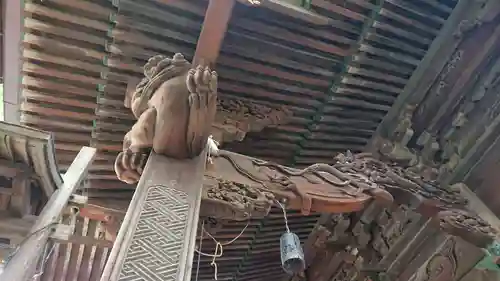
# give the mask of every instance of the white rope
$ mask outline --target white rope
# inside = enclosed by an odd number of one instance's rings
[[[285,225],[287,233],[290,233],[290,230],[288,224],[287,215],[286,210],[283,204],[277,200],[274,201],[280,206],[281,210],[282,208],[285,224]]]
[[[204,229],[204,225],[202,225],[202,228],[203,232],[207,234],[216,244],[216,246],[213,254],[209,254],[201,252],[201,248],[200,246],[200,250],[195,249],[195,250],[199,255],[203,256],[212,257],[212,260],[210,264],[214,269],[214,276],[215,280],[219,280],[217,279],[218,271],[218,267],[216,261],[216,259],[222,256],[223,254],[223,246],[227,246],[231,244],[237,240],[244,232],[248,226],[250,221],[249,222],[248,220],[246,225],[237,236],[230,241],[225,243],[221,243],[214,238],[209,232]]]
[[[213,139],[212,135],[210,135],[207,140],[207,161],[208,163],[213,164],[212,156],[218,156],[219,154],[219,148],[218,150],[219,143],[215,140]]]
[[[48,260],[51,256],[54,250],[56,245],[54,244],[53,244],[49,252],[46,257],[42,260],[39,272],[34,274],[34,275],[32,278],[32,280],[36,280],[44,273],[45,267],[46,264]]]

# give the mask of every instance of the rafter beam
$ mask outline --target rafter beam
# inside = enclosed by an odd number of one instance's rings
[[[217,59],[220,52],[220,49],[226,33],[228,24],[231,17],[233,8],[235,4],[235,0],[210,0],[205,16],[202,29],[198,41],[193,61],[193,65],[197,65],[199,64],[213,66]]]

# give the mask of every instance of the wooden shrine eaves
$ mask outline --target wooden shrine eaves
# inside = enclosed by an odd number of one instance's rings
[[[0,157],[18,165],[25,165],[31,168],[34,173],[38,176],[40,185],[46,196],[49,197],[58,188],[62,185],[62,178],[58,170],[55,158],[54,149],[54,141],[52,135],[46,132],[29,127],[11,124],[4,122],[0,122],[0,133],[2,136],[2,140],[0,143]]]

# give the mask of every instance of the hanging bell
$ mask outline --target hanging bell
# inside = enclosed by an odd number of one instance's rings
[[[291,275],[299,273],[305,271],[305,262],[303,250],[300,243],[299,237],[295,234],[290,232],[286,232],[281,236],[280,241],[280,246],[282,266],[285,272]]]

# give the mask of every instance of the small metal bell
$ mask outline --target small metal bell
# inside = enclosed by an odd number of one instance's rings
[[[290,232],[286,232],[281,236],[280,241],[280,245],[282,266],[285,272],[291,275],[299,273],[305,271],[305,262],[303,250],[300,243],[299,237],[295,234]]]

